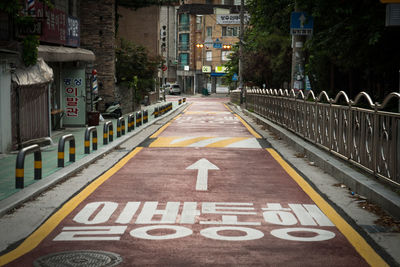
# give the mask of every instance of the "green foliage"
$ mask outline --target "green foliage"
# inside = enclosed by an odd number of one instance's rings
[[[306,71],[314,75],[314,87],[320,90],[330,89],[334,93],[340,90],[345,90],[352,96],[356,95],[359,91],[364,90],[371,94],[377,101],[397,87],[397,77],[400,66],[400,53],[398,46],[400,39],[400,30],[385,27],[385,5],[377,1],[360,0],[350,1],[336,1],[332,0],[324,1],[298,0],[300,7],[314,16],[314,35],[307,43],[306,49],[310,55]],[[329,69],[330,74],[327,74],[327,65]]]
[[[8,0],[6,1],[0,1],[0,10],[1,10],[9,14],[17,14],[22,8],[21,1],[17,0]]]
[[[160,57],[150,58],[145,47],[133,43],[125,39],[121,38],[119,47],[116,48],[116,67],[117,83],[123,83],[128,84],[128,86],[136,90],[135,93],[139,100],[146,92],[151,91],[154,87],[158,69],[162,61]]]
[[[248,84],[255,84],[261,87],[264,83],[269,87],[280,88],[284,82],[290,81],[290,68],[291,54],[289,30],[290,18],[290,13],[293,8],[293,1],[289,0],[277,0],[271,1],[254,0],[250,1],[248,7],[251,17],[250,26],[245,33],[244,42],[243,79]],[[231,80],[233,73],[238,73],[238,62],[239,54],[237,48],[232,56],[232,61],[226,64],[229,72],[226,78]]]
[[[33,22],[33,17],[27,16],[21,16],[21,12],[23,8],[22,1],[18,0],[9,0],[5,1],[0,1],[0,9],[10,15],[17,25],[29,24]],[[25,65],[28,66],[35,65],[37,61],[39,41],[39,37],[34,35],[28,35],[23,38],[22,43],[23,48],[22,51],[22,58]],[[52,8],[53,6],[50,0],[40,0],[40,2],[43,2],[45,6]]]
[[[363,0],[346,1],[328,0],[250,0],[248,7],[251,17],[251,25],[245,36],[245,52],[246,58],[244,66],[245,70],[244,80],[254,82],[260,85],[261,80],[266,82],[268,87],[278,87],[285,81],[290,81],[291,53],[289,29],[290,25],[290,13],[294,11],[296,2],[298,9],[306,12],[314,17],[314,35],[309,37],[304,48],[306,63],[305,69],[310,79],[314,91],[328,90],[332,96],[340,90],[344,90],[352,97],[362,90],[367,92],[376,100],[380,100],[391,91],[398,87],[398,71],[400,67],[400,51],[398,47],[400,40],[400,27],[385,27],[385,5],[379,1]]]
[[[25,65],[28,66],[35,65],[37,61],[38,52],[39,40],[39,36],[29,35],[23,39],[23,45],[22,58]]]

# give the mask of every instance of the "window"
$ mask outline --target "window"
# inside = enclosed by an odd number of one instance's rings
[[[184,51],[190,50],[189,49],[189,34],[185,33],[186,34],[179,34],[179,50]]]
[[[229,58],[229,55],[233,52],[231,51],[222,51],[221,56],[222,61],[227,61],[231,60]]]
[[[229,26],[230,27],[222,26],[222,36],[237,37],[239,36],[239,27],[235,27]]]
[[[222,0],[222,4],[225,5],[233,5],[234,1],[235,0]]]
[[[212,61],[212,51],[206,51],[206,61]]]
[[[196,15],[196,29],[197,31],[201,31],[202,27],[202,16],[200,15]]]
[[[212,35],[212,27],[207,27],[207,37],[211,37]]]
[[[181,69],[184,69],[184,66],[189,65],[189,54],[187,53],[182,53],[178,55],[180,56],[179,57],[180,65]]]
[[[182,31],[189,31],[189,14],[180,14],[179,21],[179,30]]]

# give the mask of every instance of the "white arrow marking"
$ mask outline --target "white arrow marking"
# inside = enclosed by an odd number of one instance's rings
[[[208,180],[208,170],[219,170],[219,168],[204,158],[202,158],[195,163],[185,169],[192,170],[198,170],[196,186],[196,190],[199,191],[207,191],[208,185],[207,186]]]

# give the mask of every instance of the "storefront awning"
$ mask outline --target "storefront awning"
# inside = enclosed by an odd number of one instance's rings
[[[221,77],[226,75],[226,73],[221,73],[213,72],[212,71],[211,76],[217,77]]]
[[[38,57],[42,58],[47,62],[57,62],[80,61],[88,61],[90,62],[95,60],[95,56],[93,52],[89,50],[80,48],[74,48],[59,46],[52,46],[40,45],[38,48]]]
[[[37,62],[35,65],[25,68],[17,68],[12,75],[12,81],[21,86],[26,86],[31,85],[48,83],[53,80],[53,70],[46,64],[42,58],[38,58]]]

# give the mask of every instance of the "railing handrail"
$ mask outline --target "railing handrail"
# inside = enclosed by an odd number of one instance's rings
[[[377,177],[383,179],[396,187],[400,187],[400,136],[400,112],[394,111],[386,111],[392,101],[400,101],[400,93],[394,92],[387,95],[381,103],[373,101],[369,94],[365,92],[358,93],[353,100],[349,98],[347,93],[341,90],[334,98],[330,98],[327,92],[323,91],[316,96],[313,91],[302,91],[275,89],[262,89],[252,88],[246,90],[245,104],[246,108],[276,123],[338,156],[366,170]],[[230,95],[232,102],[238,102],[241,91],[235,89]]]

